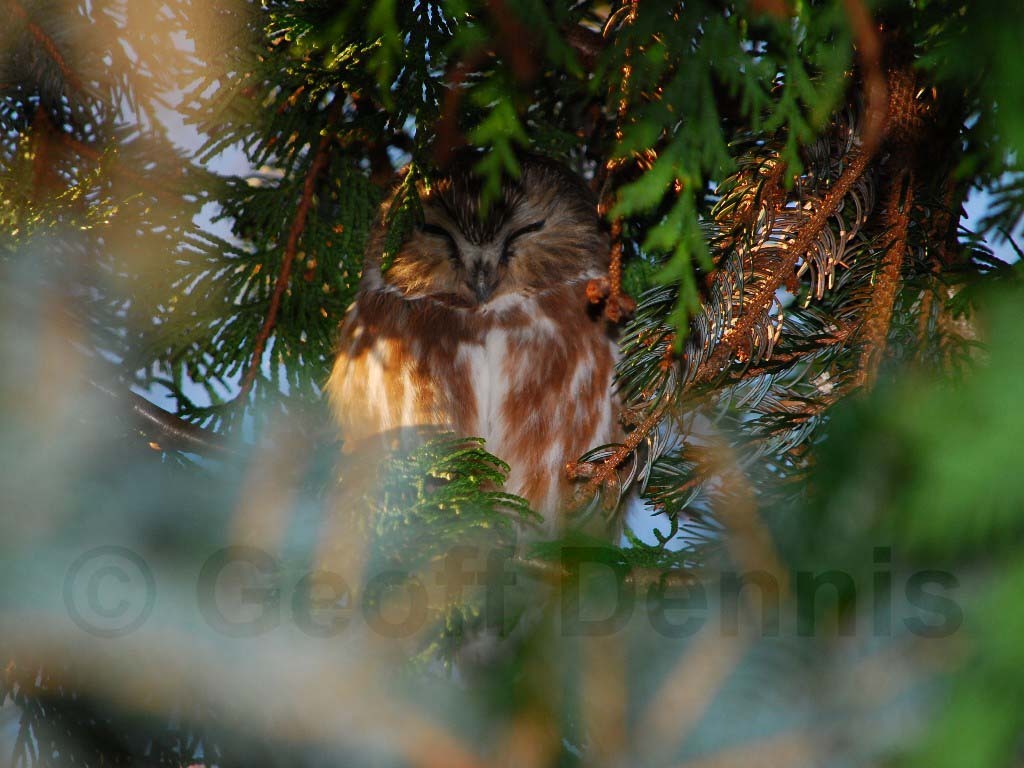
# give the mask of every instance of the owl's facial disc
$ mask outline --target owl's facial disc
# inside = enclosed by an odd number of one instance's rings
[[[458,233],[453,233],[449,228],[430,222],[423,223],[421,230],[423,234],[441,242],[446,250],[452,267],[470,295],[474,298],[477,304],[483,304],[490,300],[498,289],[518,246],[524,238],[543,229],[546,220],[540,219],[521,226],[510,225],[502,228],[492,239],[481,243],[472,243]]]
[[[529,297],[595,276],[606,268],[609,250],[607,239],[600,226],[595,202],[584,180],[562,165],[539,157],[525,156],[519,179],[503,181],[500,198],[483,207],[483,182],[474,174],[475,154],[454,163],[448,175],[419,191],[424,220],[409,236],[388,266],[383,280],[409,298],[431,297],[458,308],[479,308],[510,296]]]
[[[500,232],[494,240],[472,249],[468,249],[473,259],[467,266],[469,285],[479,304],[486,303],[495,293],[514,255],[517,243],[526,236],[541,230],[545,223],[543,219],[508,231]]]

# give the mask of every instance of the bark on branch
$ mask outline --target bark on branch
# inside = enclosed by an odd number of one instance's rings
[[[212,457],[235,455],[236,452],[229,448],[224,437],[218,433],[190,423],[132,392],[118,392],[103,384],[93,381],[93,386],[99,391],[116,401],[123,404],[139,424],[140,431],[150,440],[155,450],[177,450]]]

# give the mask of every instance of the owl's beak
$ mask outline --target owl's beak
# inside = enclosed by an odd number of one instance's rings
[[[470,287],[474,292],[479,303],[483,303],[487,301],[493,293],[497,284],[496,274],[490,265],[479,262],[475,266],[472,275],[471,283]]]

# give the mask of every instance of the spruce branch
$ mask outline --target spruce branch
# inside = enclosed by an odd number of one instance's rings
[[[794,241],[785,248],[786,256],[774,273],[759,286],[754,296],[746,302],[743,313],[730,328],[724,331],[711,353],[698,367],[693,380],[700,383],[706,383],[718,377],[732,361],[743,340],[749,336],[755,325],[762,322],[775,300],[776,291],[785,286],[790,275],[795,272],[798,260],[805,254],[836,212],[847,194],[864,173],[872,159],[873,153],[862,149],[842,173],[819,207],[813,213]]]
[[[875,282],[875,288],[864,316],[861,334],[861,355],[853,382],[854,388],[873,387],[885,352],[900,283],[900,278],[906,252],[911,207],[914,203],[915,176],[912,170],[912,157],[911,148],[916,137],[919,118],[915,90],[915,77],[909,70],[892,72],[889,113],[896,150],[889,165],[891,169],[888,194],[883,213],[883,225],[886,233],[884,251]]]
[[[664,401],[661,405],[652,410],[642,422],[628,434],[622,444],[606,459],[596,466],[587,462],[570,462],[566,467],[566,473],[570,480],[588,478],[588,487],[595,492],[613,480],[617,469],[659,425],[668,408],[668,401]]]
[[[166,194],[171,185],[180,181],[182,174],[180,166],[173,166],[174,172],[172,178],[154,179],[152,170],[145,175],[134,172],[122,162],[110,162],[108,166],[111,172],[131,182],[138,187],[154,195],[162,195]],[[98,163],[106,159],[103,152],[77,139],[72,135],[62,131],[57,131],[61,142],[72,151],[91,162]]]
[[[885,253],[878,270],[871,300],[865,312],[860,338],[862,349],[856,373],[853,379],[853,387],[857,389],[873,387],[877,378],[878,370],[885,353],[887,340],[900,283],[900,276],[907,248],[907,235],[910,217],[909,209],[913,202],[913,175],[907,171],[902,171],[892,180],[884,211],[884,225],[887,231]]]
[[[677,402],[693,388],[722,380],[736,359],[752,366],[769,357],[783,328],[781,307],[774,330],[768,319],[781,288],[794,286],[800,259],[805,259],[803,270],[810,267],[809,253],[870,167],[884,139],[890,119],[895,118],[902,127],[904,122],[880,72],[881,44],[866,9],[857,2],[849,2],[847,10],[858,41],[865,76],[864,97],[867,113],[859,147],[851,150],[852,156],[819,205],[815,206],[792,239],[775,246],[765,237],[767,268],[760,272],[743,262],[738,276],[731,275],[728,263],[720,263],[708,288],[723,296],[724,305],[714,311],[724,310],[726,322],[712,318],[696,349],[681,362],[685,366],[682,389],[668,400]],[[725,222],[733,222],[716,245],[721,250],[739,247],[754,228],[761,211],[777,209],[785,200],[780,183],[785,172],[785,163],[777,155],[768,167],[760,166],[754,171],[764,182],[753,187],[754,193],[742,197],[733,209],[725,208]],[[667,408],[661,400],[621,446],[598,467],[567,466],[571,478],[585,473],[594,491],[613,480],[617,469],[656,429]],[[761,329],[762,347],[747,353],[741,348],[746,340],[758,338]],[[746,285],[748,267],[758,280],[752,291]],[[623,79],[628,82],[629,70],[628,57]],[[889,78],[901,86],[894,71]],[[735,308],[732,295],[739,291]],[[831,274],[833,263],[824,266]],[[634,13],[620,9],[621,15]],[[819,276],[818,297],[822,293]]]
[[[828,337],[818,340],[815,346],[803,350],[779,352],[774,352],[770,358],[755,364],[749,364],[735,375],[728,378],[722,382],[722,386],[731,386],[748,379],[767,374],[774,374],[804,362],[809,358],[821,354],[824,349],[843,345],[849,340],[854,331],[853,326],[845,326],[838,329]]]

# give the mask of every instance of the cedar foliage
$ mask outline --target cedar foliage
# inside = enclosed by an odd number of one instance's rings
[[[13,415],[0,443],[9,470],[3,495],[26,514],[10,531],[4,574],[17,589],[2,609],[13,627],[2,694],[19,709],[12,759],[17,765],[490,762],[528,743],[534,764],[661,764],[711,755],[741,763],[756,749],[781,763],[880,760],[919,765],[1005,765],[1019,759],[1024,659],[1019,642],[1023,495],[1013,453],[1021,433],[1018,268],[994,257],[986,242],[1014,244],[1024,213],[1024,92],[1014,65],[1023,11],[996,2],[634,2],[547,4],[531,0],[425,2],[2,0],[9,23],[0,36],[0,263],[4,272],[4,395]],[[273,507],[287,520],[265,583],[277,589],[316,567],[322,516],[330,521],[337,448],[320,403],[338,324],[357,287],[365,242],[382,196],[399,187],[388,225],[391,249],[417,220],[414,182],[431,179],[460,145],[480,147],[485,189],[495,190],[524,149],[561,158],[584,174],[598,194],[618,255],[611,275],[591,291],[610,318],[622,320],[618,383],[630,432],[624,445],[597,446],[577,463],[581,522],[632,508],[621,543],[576,534],[516,551],[515,533],[533,514],[499,489],[507,468],[470,436],[442,436],[385,467],[366,540],[366,568],[424,575],[465,542],[508,554],[516,576],[506,646],[481,667],[466,652],[489,628],[487,597],[478,592],[434,605],[416,641],[381,653],[294,643],[255,650],[249,666],[227,664],[239,650],[214,632],[211,657],[162,642],[160,631],[102,644],[69,632],[58,583],[84,542],[125,541],[159,566],[161,595],[192,596],[201,562]],[[608,585],[580,575],[596,559],[654,606],[674,595],[728,616],[722,585],[735,572],[764,574],[794,632],[723,632],[718,644],[657,622],[591,638],[555,633],[567,583],[597,615],[610,615]],[[934,568],[955,569],[964,632],[927,647],[940,671],[923,663],[921,634],[897,629],[845,639],[844,622],[868,620],[863,594],[885,572],[894,582]],[[859,656],[925,683],[878,695],[900,715],[885,728],[849,690],[860,679]],[[829,611],[810,599],[800,572],[844,571]],[[987,216],[965,230],[963,204],[974,189],[990,196]],[[160,602],[159,627],[207,637]],[[394,690],[351,683],[363,666],[385,676]],[[168,415],[130,397],[130,390],[164,398]],[[199,138],[186,148],[177,143],[176,114]],[[312,681],[284,663],[306,652]],[[42,643],[43,616],[58,622],[57,639]],[[922,609],[907,590],[888,610]],[[53,370],[68,371],[64,387],[39,385]],[[732,673],[715,681],[693,672],[718,665]],[[155,671],[137,660],[149,652],[168,667]]]

